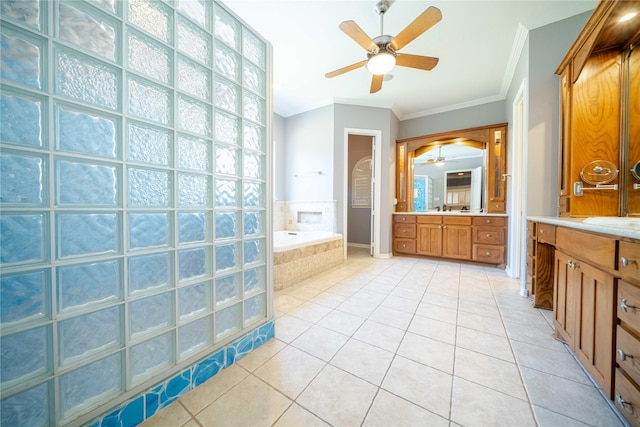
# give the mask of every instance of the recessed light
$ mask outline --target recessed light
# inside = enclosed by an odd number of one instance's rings
[[[634,18],[638,13],[639,12],[630,12],[632,13],[628,13],[621,17],[618,22],[622,23],[625,22],[626,22]]]

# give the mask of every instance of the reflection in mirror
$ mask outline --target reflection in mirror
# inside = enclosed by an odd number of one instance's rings
[[[632,174],[636,179],[636,180],[640,181],[640,161],[638,161],[633,167],[631,170]]]

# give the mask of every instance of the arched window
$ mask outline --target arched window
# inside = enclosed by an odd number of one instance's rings
[[[351,202],[353,208],[371,208],[372,194],[371,195],[372,188],[371,184],[372,174],[372,158],[370,155],[359,160],[355,165],[352,171],[352,181]]]

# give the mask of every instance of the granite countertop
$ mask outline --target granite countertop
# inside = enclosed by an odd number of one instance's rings
[[[561,217],[539,216],[528,216],[527,220],[532,221],[581,230],[640,240],[640,218],[612,217],[597,217],[581,218]]]
[[[391,214],[398,215],[431,215],[440,216],[444,215],[449,216],[487,216],[506,217],[506,214],[497,214],[480,212],[464,211],[459,211],[429,211],[399,212],[394,212]]]

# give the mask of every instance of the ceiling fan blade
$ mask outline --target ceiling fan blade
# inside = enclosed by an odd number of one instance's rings
[[[325,74],[326,79],[327,78],[332,78],[350,71],[357,69],[366,65],[367,61],[368,60],[365,60],[358,62],[342,68],[333,71]]]
[[[438,63],[439,59],[434,57],[421,56],[417,55],[407,54],[398,54],[396,57],[396,65],[407,67],[420,69],[425,70],[430,70],[434,68]]]
[[[437,7],[430,6],[404,29],[392,40],[391,45],[394,50],[398,50],[405,46],[434,25],[442,19],[441,11]]]
[[[368,35],[353,21],[349,20],[350,21],[345,21],[340,24],[339,27],[342,31],[367,51],[374,51],[378,49],[378,47]]]
[[[381,89],[384,76],[385,75],[379,74],[381,75],[374,75],[376,74],[372,75],[372,79],[370,91],[372,94],[377,92]]]

